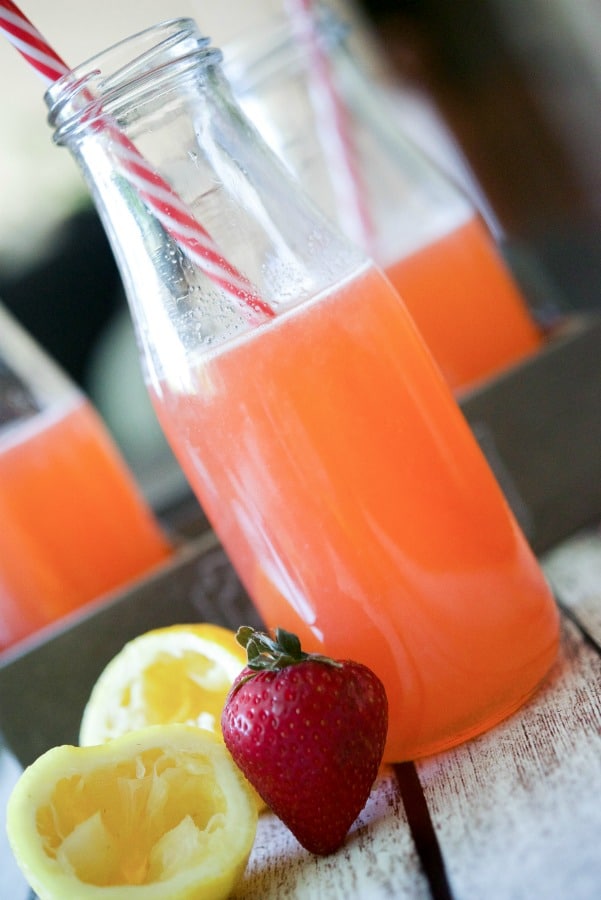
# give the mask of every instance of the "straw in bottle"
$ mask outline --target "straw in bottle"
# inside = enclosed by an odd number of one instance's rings
[[[316,4],[311,0],[287,0],[286,5],[292,26],[299,41],[306,51],[309,62],[309,76],[315,87],[314,96],[319,132],[328,161],[328,166],[339,211],[346,224],[345,230],[361,248],[369,252],[373,241],[373,224],[366,202],[356,151],[350,130],[348,112],[341,98],[331,71],[330,62],[321,42],[317,24]]]
[[[207,231],[188,210],[177,194],[144,159],[135,146],[108,117],[102,119],[102,126],[109,129],[117,149],[116,153],[120,172],[132,184],[147,207],[159,221],[165,230],[192,261],[235,302],[250,323],[258,324],[274,316],[272,308],[261,298],[250,282],[225,259]],[[12,0],[0,0],[0,30],[28,62],[47,85],[67,74],[71,70],[37,29]]]

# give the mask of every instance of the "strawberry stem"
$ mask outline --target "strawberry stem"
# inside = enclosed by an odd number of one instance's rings
[[[281,628],[276,628],[274,639],[268,634],[257,631],[250,626],[242,626],[237,630],[236,639],[247,651],[247,666],[254,671],[261,671],[266,670],[275,671],[308,660],[317,661],[339,667],[339,663],[329,657],[318,654],[307,653],[302,650],[300,640],[296,635]]]

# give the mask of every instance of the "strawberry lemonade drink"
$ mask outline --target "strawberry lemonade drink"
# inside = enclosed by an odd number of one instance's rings
[[[542,679],[556,654],[558,621],[548,587],[460,413],[452,402],[398,297],[378,270],[366,268],[331,292],[198,362],[194,394],[176,394],[164,383],[155,407],[192,485],[269,627],[282,626],[299,634],[306,649],[359,660],[371,667],[385,683],[391,708],[387,759],[402,760],[438,751],[478,733],[515,710]]]
[[[24,391],[23,384],[16,376],[3,394],[3,411],[0,440],[0,650],[97,597],[127,583],[167,558],[171,548],[97,413],[82,393],[55,367],[0,308],[0,357],[17,353],[23,379],[36,384],[29,395],[30,408],[9,411],[4,406],[6,396]]]
[[[45,95],[56,143],[67,145],[90,185],[120,267],[139,342],[145,379],[162,427],[192,487],[267,626],[287,629],[300,637],[305,650],[366,663],[384,681],[390,705],[387,760],[404,760],[442,749],[482,731],[515,710],[540,683],[556,654],[558,614],[544,577],[438,367],[391,282],[309,200],[238,107],[221,72],[221,54],[188,18],[159,24],[104,51],[55,83]]]
[[[529,313],[521,293],[502,259],[484,223],[476,215],[461,220],[449,230],[385,267],[386,274],[401,295],[450,387],[459,393],[519,362],[541,348],[543,340],[542,334]]]

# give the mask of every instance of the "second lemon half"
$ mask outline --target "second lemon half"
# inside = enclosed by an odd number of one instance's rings
[[[82,746],[100,744],[133,730],[155,724],[182,723],[201,727],[220,735],[220,716],[227,693],[233,681],[246,663],[246,652],[237,642],[234,631],[209,623],[167,626],[144,633],[130,641],[108,664],[96,682],[84,711],[78,740]]]

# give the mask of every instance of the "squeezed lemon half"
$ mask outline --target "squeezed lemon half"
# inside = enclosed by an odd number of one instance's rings
[[[151,630],[133,639],[110,661],[97,680],[84,711],[80,729],[79,741],[81,745],[98,744],[136,729],[150,725],[174,722],[190,724],[221,734],[220,719],[226,696],[233,681],[246,663],[246,651],[237,643],[234,631],[209,623],[178,625]]]
[[[24,771],[11,793],[7,809],[7,832],[14,855],[27,880],[42,900],[218,900],[229,895],[244,870],[256,834],[257,810],[254,796],[218,737],[197,727],[176,724],[164,726],[152,726],[93,747],[60,746],[46,752]]]

